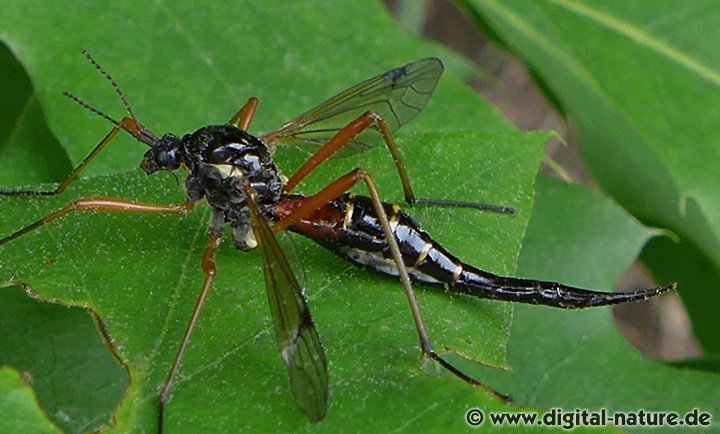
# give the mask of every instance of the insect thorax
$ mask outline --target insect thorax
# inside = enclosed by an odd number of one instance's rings
[[[278,202],[283,184],[278,170],[266,145],[243,130],[230,125],[218,125],[204,127],[182,138],[184,162],[191,172],[186,179],[186,189],[191,200],[198,200],[204,196],[214,210],[212,225],[214,230],[220,230],[225,223],[231,224],[236,245],[243,250],[255,247],[251,229],[245,186],[246,181],[255,193],[254,200],[261,212],[271,219],[271,208]]]

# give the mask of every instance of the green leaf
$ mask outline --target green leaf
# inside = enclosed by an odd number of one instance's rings
[[[62,432],[45,419],[38,407],[31,387],[24,383],[19,372],[3,366],[0,370],[0,412],[3,416],[0,420],[0,432],[53,433]]]
[[[203,125],[226,122],[251,95],[259,97],[261,104],[253,126],[253,131],[266,131],[277,127],[291,117],[365,78],[438,51],[433,45],[418,43],[413,36],[401,31],[377,2],[367,0],[330,5],[318,0],[257,2],[246,0],[242,2],[216,2],[210,7],[201,7],[190,1],[148,4],[142,1],[116,3],[87,1],[82,7],[69,8],[66,2],[54,2],[41,8],[26,2],[15,2],[0,15],[4,41],[30,72],[51,128],[75,163],[79,162],[109,129],[108,124],[68,101],[61,93],[68,90],[117,118],[126,115],[110,85],[80,56],[80,47],[87,49],[119,82],[139,117],[152,131],[191,131]],[[456,78],[443,79],[432,103],[414,123],[415,130],[457,130],[509,131],[512,127],[489,104],[482,104]],[[135,168],[144,150],[125,136],[112,144],[88,170],[88,175]],[[30,23],[52,29],[56,37],[50,38],[39,32],[28,31]],[[453,103],[453,111],[442,108]]]
[[[154,399],[170,365],[203,277],[198,264],[205,245],[208,210],[202,206],[187,217],[84,214],[69,216],[1,247],[0,282],[27,284],[41,297],[87,306],[101,317],[120,357],[129,365],[132,382],[118,420],[120,430],[151,430],[156,411]],[[464,426],[462,411],[479,402],[494,406],[484,390],[419,373],[417,340],[403,293],[397,282],[354,267],[307,241],[298,238],[297,243],[306,268],[311,309],[328,353],[331,379],[331,411],[319,428],[334,431],[343,426],[386,428],[426,413],[415,421],[427,427]],[[284,370],[274,344],[263,289],[262,271],[257,253],[241,254],[227,242],[218,252],[218,277],[184,361],[168,410],[167,430],[197,431],[210,426],[227,432],[245,428],[268,429],[307,424],[289,394]],[[399,144],[417,151],[407,155],[410,174],[422,169],[433,176],[417,177],[416,190],[431,193],[442,189],[437,179],[450,171],[464,180],[453,190],[453,198],[497,200],[502,196],[519,211],[516,217],[462,210],[424,208],[417,213],[425,226],[450,248],[482,266],[500,272],[509,272],[529,214],[532,182],[547,134],[505,134],[483,136],[469,133],[411,135]],[[492,365],[503,365],[510,306],[420,289],[420,302],[438,349],[450,348]],[[179,202],[183,194],[169,175],[146,178],[138,171],[78,181],[63,198],[3,198],[1,213],[17,217],[0,225],[0,233],[7,234],[75,197],[95,192],[161,203]],[[379,148],[362,155],[362,165],[376,175],[381,193],[398,183],[385,149]],[[354,162],[349,159],[332,165],[340,173]],[[482,148],[485,159],[463,158]],[[457,223],[458,219],[474,229],[472,238]],[[489,181],[502,175],[503,184]],[[312,176],[320,178],[329,167]]]
[[[207,124],[225,122],[251,94],[262,101],[251,131],[266,131],[355,82],[437,50],[398,30],[380,4],[371,1],[330,4],[321,1],[261,2],[244,1],[199,8],[196,3],[88,2],[80,7],[55,2],[39,9],[21,1],[4,8],[0,16],[3,40],[29,73],[50,128],[76,165],[109,129],[107,123],[62,97],[60,91],[69,90],[113,116],[123,117],[122,107],[109,84],[79,55],[79,47],[87,48],[120,83],[141,120],[158,134],[171,130],[179,134]],[[202,206],[186,217],[73,214],[0,248],[0,280],[6,284],[25,282],[39,298],[90,308],[101,318],[120,358],[127,364],[132,381],[115,419],[119,431],[153,431],[156,418],[156,397],[172,362],[202,280],[199,262],[205,244],[208,210]],[[464,412],[473,405],[504,408],[482,390],[419,371],[417,339],[404,295],[396,281],[353,267],[306,240],[296,240],[307,274],[310,307],[327,351],[330,367],[331,408],[327,419],[315,427],[321,430],[356,429],[383,430],[417,426],[430,430],[465,427]],[[464,258],[496,272],[511,273],[529,215],[534,177],[547,134],[512,134],[510,124],[448,73],[442,80],[430,106],[398,137],[418,196],[483,201],[513,206],[520,212],[515,218],[467,210],[420,208],[412,211],[437,238]],[[183,363],[167,411],[168,432],[217,430],[311,428],[293,402],[271,332],[258,254],[237,252],[228,242],[218,252],[219,275]],[[97,193],[165,203],[183,201],[182,189],[171,175],[147,178],[134,169],[145,148],[121,134],[87,170],[88,179],[76,182],[61,198],[2,198],[0,208],[2,236],[78,197]],[[438,350],[453,349],[493,366],[503,365],[511,307],[420,289],[421,305]],[[359,156],[330,162],[300,186],[308,194],[357,165],[376,175],[381,194],[390,201],[403,198],[388,150],[381,147]],[[289,174],[304,156],[290,149],[278,150],[278,164]],[[51,39],[28,28],[41,25],[58,35]],[[18,177],[15,184],[31,182]]]
[[[139,117],[156,133],[190,131],[205,124],[225,122],[251,94],[261,97],[261,105],[251,131],[266,131],[355,82],[438,50],[399,31],[377,3],[368,1],[333,3],[319,1],[214,3],[200,9],[196,3],[88,2],[80,6],[52,2],[41,9],[22,1],[0,10],[1,37],[28,71],[49,124],[72,162],[77,164],[108,130],[108,124],[59,96],[68,89],[118,118],[124,110],[108,84],[78,55],[78,47],[86,47],[121,84]],[[329,357],[331,404],[327,420],[312,426],[295,407],[272,335],[258,254],[237,252],[228,242],[218,252],[219,275],[181,368],[168,409],[168,432],[306,429],[383,431],[392,430],[454,431],[465,428],[464,413],[469,407],[517,411],[456,380],[434,377],[419,370],[417,339],[401,288],[396,281],[353,267],[306,240],[295,237],[307,274],[310,307]],[[115,418],[118,431],[154,431],[156,398],[171,363],[203,277],[198,264],[205,244],[208,209],[199,208],[186,218],[91,214],[70,216],[0,248],[0,282],[27,282],[40,297],[93,308],[105,323],[118,353],[130,368],[131,384]],[[530,211],[534,175],[546,134],[511,134],[509,123],[447,73],[425,112],[402,130],[399,140],[418,196],[478,200],[517,207],[515,218],[455,209],[419,208],[410,210],[437,239],[468,262],[497,273],[511,274]],[[577,333],[539,344],[520,338],[507,343],[511,306],[419,288],[421,304],[437,349],[452,348],[491,366],[546,366],[547,352],[561,358],[566,347],[576,345]],[[134,170],[144,148],[125,136],[117,138],[86,172],[95,177],[76,183],[61,199],[0,199],[0,237],[77,197],[99,193],[166,203],[182,201],[182,189],[170,175],[146,178]],[[402,197],[394,167],[383,147],[358,156],[328,163],[300,186],[308,194],[355,166],[366,167],[377,176],[382,196],[398,202]],[[596,386],[576,371],[573,378],[561,380],[548,396],[563,395],[583,404],[579,395]],[[641,234],[618,250],[617,268],[628,262],[649,234],[640,228]],[[289,174],[304,156],[287,148],[277,151],[278,164]],[[559,324],[552,313],[585,319],[582,313],[533,308],[551,326]],[[506,345],[513,349],[535,349],[534,358],[505,359]],[[529,394],[504,386],[500,390],[513,392],[517,402],[546,405]],[[532,387],[545,372],[530,371],[512,383]],[[551,242],[563,239],[564,227],[541,233]],[[617,390],[610,388],[592,396],[609,401]],[[693,387],[711,377],[691,377],[682,387]],[[29,30],[39,26],[53,30],[55,38]],[[585,353],[595,355],[606,342],[599,340]],[[35,182],[16,177],[12,184]],[[619,373],[626,380],[636,371]]]
[[[696,246],[684,240],[676,241],[666,238],[658,238],[652,240],[643,250],[641,257],[643,263],[653,270],[656,277],[661,280],[676,280],[682,282],[682,292],[683,302],[692,308],[693,326],[693,332],[704,345],[704,350],[711,355],[705,357],[715,372],[720,372],[720,365],[712,362],[712,358],[720,359],[720,343],[718,338],[717,305],[707,294],[710,288],[720,288],[720,269],[716,267],[703,252],[698,250]]]
[[[0,154],[3,160],[3,169],[0,173],[0,185],[7,185],[16,182],[28,183],[51,182],[60,180],[68,174],[72,167],[65,152],[47,128],[42,111],[27,74],[5,46],[0,44],[0,92],[3,104],[0,104]]]
[[[520,305],[515,307],[508,350],[508,363],[513,370],[508,373],[487,370],[485,377],[492,385],[511,394],[518,402],[539,407],[559,407],[571,412],[577,408],[595,411],[605,408],[609,411],[670,411],[683,414],[696,408],[714,415],[720,411],[720,376],[686,368],[670,366],[644,358],[618,334],[609,309],[591,309],[579,311],[563,311],[546,308]],[[540,177],[537,183],[535,206],[520,258],[518,274],[573,283],[590,287],[609,289],[652,234],[608,200],[577,187]],[[554,237],[559,220],[563,222],[563,237]],[[658,432],[675,432],[676,428],[666,426],[653,428]]]
[[[666,227],[678,234],[684,244],[704,257],[700,261],[711,266],[710,274],[717,275],[720,268],[720,202],[716,198],[720,181],[720,137],[717,133],[717,120],[720,113],[720,58],[716,49],[720,40],[720,28],[716,25],[720,4],[713,2],[676,3],[647,0],[628,2],[601,2],[560,0],[528,2],[524,1],[465,0],[465,4],[509,47],[527,62],[576,127],[584,159],[598,183],[624,207],[649,224]],[[698,281],[680,279],[680,292],[694,324],[702,331],[710,323],[715,324],[720,305],[717,286],[697,285]],[[716,332],[698,334],[706,351],[716,353],[720,346]],[[687,249],[681,246],[665,253],[680,258]],[[662,267],[652,272],[662,274]]]
[[[32,379],[30,385],[35,389],[40,405],[58,426],[69,432],[84,432],[108,421],[128,385],[127,375],[116,359],[110,354],[91,318],[84,310],[38,302],[30,298],[18,287],[0,290],[0,365],[11,366],[22,371]]]

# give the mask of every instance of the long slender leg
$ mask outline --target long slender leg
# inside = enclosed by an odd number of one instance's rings
[[[472,202],[452,200],[416,198],[412,190],[408,174],[402,156],[389,128],[382,116],[374,112],[368,111],[351,122],[341,129],[308,159],[291,177],[283,188],[283,192],[289,192],[303,179],[317,167],[354,138],[368,128],[375,127],[380,131],[389,150],[397,169],[403,189],[405,200],[408,204],[436,205],[472,208],[508,214],[514,214],[514,209],[508,207]]]
[[[172,367],[167,377],[158,399],[158,433],[162,434],[163,430],[164,412],[164,407],[167,402],[182,359],[208,294],[216,275],[215,255],[216,251],[222,240],[222,231],[211,233],[202,261],[202,268],[205,275],[204,283],[193,310],[191,318],[187,325],[182,341]]]
[[[168,205],[154,204],[109,197],[97,196],[79,199],[0,240],[0,246],[38,228],[71,212],[78,211],[85,211],[131,213],[163,213],[186,214],[195,204],[189,200],[179,205]],[[159,398],[158,432],[162,432],[162,426],[164,405],[167,401],[176,374],[193,330],[203,306],[216,272],[214,258],[215,252],[221,241],[222,231],[212,233],[202,261],[202,267],[205,274],[205,281],[191,318],[184,335],[181,345],[170,372],[167,378]]]
[[[250,97],[246,103],[228,122],[229,124],[233,124],[246,131],[247,131],[256,111],[259,100],[255,97]]]
[[[53,196],[61,194],[67,188],[70,183],[76,179],[79,174],[102,150],[116,135],[122,129],[127,131],[133,134],[133,132],[139,134],[140,128],[132,118],[125,117],[108,133],[82,161],[55,190],[47,191],[34,191],[30,190],[10,191],[0,191],[0,195],[11,196],[27,196],[31,195],[42,196]]]
[[[36,229],[50,222],[71,212],[79,211],[117,212],[120,213],[165,213],[186,214],[193,206],[195,202],[189,201],[179,205],[168,205],[147,203],[118,198],[97,196],[79,199],[74,201],[62,208],[49,214],[33,223],[0,240],[0,246]]]
[[[401,155],[387,124],[381,115],[374,112],[368,111],[349,123],[341,129],[308,159],[290,178],[284,188],[285,193],[292,190],[296,185],[316,168],[367,128],[374,126],[381,132],[395,163],[402,185],[406,201],[411,204],[416,201],[410,184],[408,175]]]
[[[447,361],[434,350],[426,327],[408,274],[402,258],[400,250],[385,212],[375,184],[370,175],[362,169],[357,168],[339,178],[317,194],[305,199],[302,204],[280,220],[273,228],[275,232],[283,230],[307,217],[320,207],[342,195],[360,181],[366,184],[376,213],[400,276],[410,306],[423,353],[440,364],[446,369],[461,379],[471,384],[484,387],[499,397],[507,400],[507,397],[480,383],[467,375]]]

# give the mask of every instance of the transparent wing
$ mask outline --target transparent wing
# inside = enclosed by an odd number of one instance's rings
[[[289,376],[292,392],[299,407],[312,421],[318,421],[324,418],[327,411],[328,395],[328,381],[326,357],[307,305],[303,292],[285,256],[266,221],[259,213],[257,207],[252,200],[248,200],[253,222],[253,228],[263,260],[263,267],[267,293],[274,324],[276,339]]]
[[[321,146],[340,129],[367,111],[373,111],[383,116],[392,132],[413,118],[424,108],[432,94],[443,71],[443,64],[438,58],[426,58],[399,67],[355,85],[304,113],[275,130],[261,137],[273,150],[278,143],[296,145],[312,152]],[[382,141],[382,136],[376,128],[369,128],[355,138],[338,152],[340,157],[365,150]]]

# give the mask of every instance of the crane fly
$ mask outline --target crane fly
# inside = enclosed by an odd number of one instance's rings
[[[0,246],[67,214],[78,211],[121,213],[159,213],[185,215],[204,197],[212,209],[208,243],[200,263],[205,279],[172,365],[158,397],[158,432],[162,432],[166,406],[184,354],[216,274],[214,258],[226,225],[230,226],[235,247],[243,251],[260,249],[267,293],[277,344],[288,373],[291,391],[300,410],[313,422],[322,420],[327,414],[329,397],[327,359],[301,286],[275,236],[289,230],[309,238],[350,262],[400,279],[410,306],[423,354],[469,384],[482,385],[434,351],[412,287],[413,282],[443,287],[448,291],[486,298],[567,308],[582,308],[642,300],[675,289],[675,284],[634,291],[610,293],[577,288],[553,282],[498,276],[462,262],[437,242],[399,207],[382,201],[371,175],[360,167],[344,174],[310,197],[291,192],[306,176],[329,158],[359,152],[384,142],[393,158],[407,203],[465,207],[510,214],[515,211],[507,207],[454,200],[415,198],[402,157],[391,133],[413,118],[425,107],[442,73],[443,63],[435,57],[411,62],[357,84],[264,135],[254,136],[247,132],[259,102],[253,96],[226,124],[206,126],[181,137],[168,133],[158,137],[139,121],[117,83],[85,50],[84,56],[111,84],[129,114],[119,121],[69,93],[63,94],[113,124],[113,128],[56,189],[49,191],[4,191],[2,196],[59,195],[122,129],[149,148],[139,166],[148,175],[160,170],[174,171],[183,167],[187,172],[185,186],[187,201],[176,205],[156,204],[105,196],[94,196],[78,199],[0,240]],[[296,145],[308,150],[312,155],[289,179],[282,176],[271,157],[278,144]],[[348,192],[359,183],[366,185],[368,197]]]

